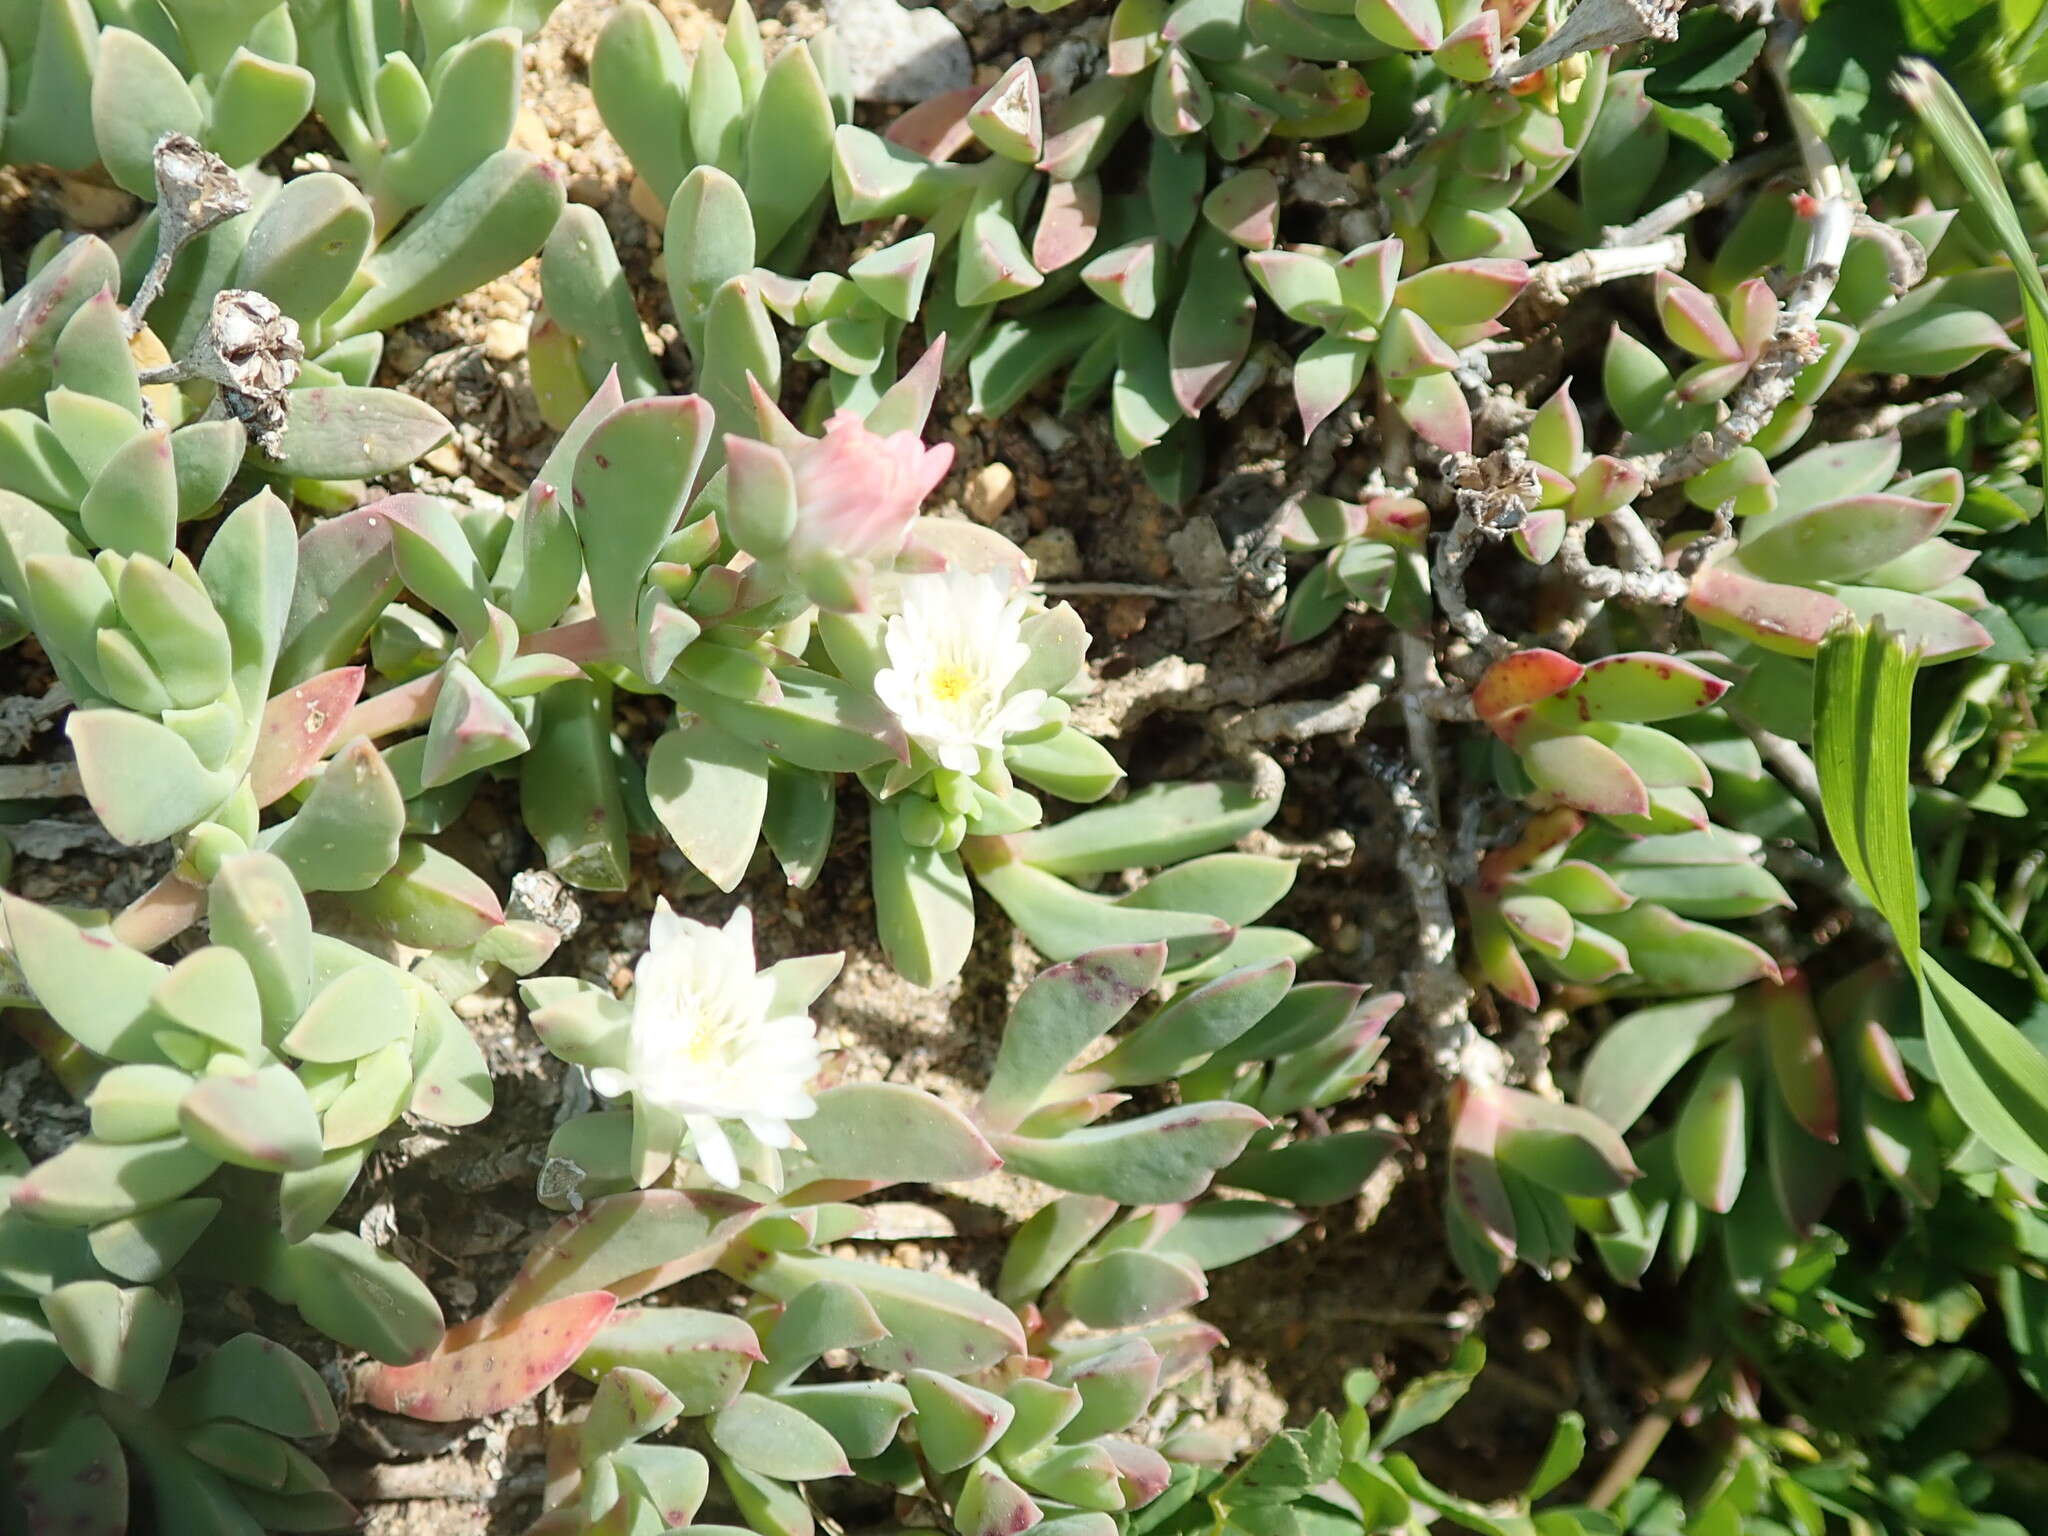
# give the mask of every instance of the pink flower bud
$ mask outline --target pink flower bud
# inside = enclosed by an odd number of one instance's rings
[[[819,557],[888,561],[901,549],[922,504],[948,472],[954,455],[951,445],[926,446],[914,431],[875,434],[854,411],[840,410],[827,421],[823,438],[788,452],[795,478],[797,519],[789,551],[799,566]]]

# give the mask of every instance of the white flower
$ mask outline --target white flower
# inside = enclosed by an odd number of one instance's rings
[[[816,1107],[806,1088],[820,1069],[814,1022],[805,1014],[770,1015],[775,988],[771,977],[756,972],[751,911],[740,906],[722,930],[675,914],[663,898],[652,917],[649,951],[635,967],[627,1069],[597,1068],[590,1074],[594,1088],[611,1099],[629,1095],[682,1116],[698,1161],[715,1182],[730,1189],[740,1182],[738,1159],[721,1121],[739,1121],[764,1146],[783,1149],[796,1144],[789,1122],[813,1115]]]
[[[1032,654],[1020,631],[1031,604],[989,573],[950,571],[905,577],[898,585],[898,611],[888,619],[884,639],[889,666],[877,673],[873,684],[876,695],[897,717],[907,734],[944,768],[971,775],[981,770],[984,752],[1000,751],[1007,736],[1034,729],[1047,718],[1049,697],[1041,688],[1011,692],[1016,678]]]

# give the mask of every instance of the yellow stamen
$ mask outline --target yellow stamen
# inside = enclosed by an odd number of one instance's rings
[[[974,681],[968,669],[958,664],[947,664],[935,668],[930,675],[928,686],[932,697],[940,703],[957,703],[971,691]]]

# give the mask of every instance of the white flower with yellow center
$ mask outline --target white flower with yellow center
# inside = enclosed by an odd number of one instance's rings
[[[652,918],[649,950],[635,969],[626,1069],[598,1068],[590,1076],[595,1089],[610,1099],[630,1095],[682,1117],[697,1160],[711,1179],[728,1189],[740,1183],[739,1161],[722,1121],[738,1121],[764,1146],[783,1149],[797,1144],[789,1122],[811,1116],[817,1108],[807,1089],[820,1068],[814,1024],[806,1014],[770,1015],[776,988],[771,977],[757,973],[750,910],[740,906],[721,930],[677,914],[662,899]]]
[[[1037,728],[1048,717],[1049,697],[1043,689],[1014,689],[1015,680],[1032,655],[1022,636],[1022,623],[1032,610],[1029,601],[994,576],[977,572],[950,571],[905,577],[898,585],[898,607],[888,620],[883,640],[889,664],[874,677],[874,693],[897,717],[907,735],[944,768],[970,775],[981,770],[984,752],[1000,752],[1007,737]]]

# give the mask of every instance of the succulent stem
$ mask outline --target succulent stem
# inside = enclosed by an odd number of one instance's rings
[[[424,725],[430,720],[441,691],[444,673],[436,671],[362,700],[354,706],[329,748],[330,755],[358,737],[374,739]]]
[[[206,890],[173,871],[164,876],[113,919],[112,928],[115,938],[144,954],[158,948],[199,920],[206,907]]]

